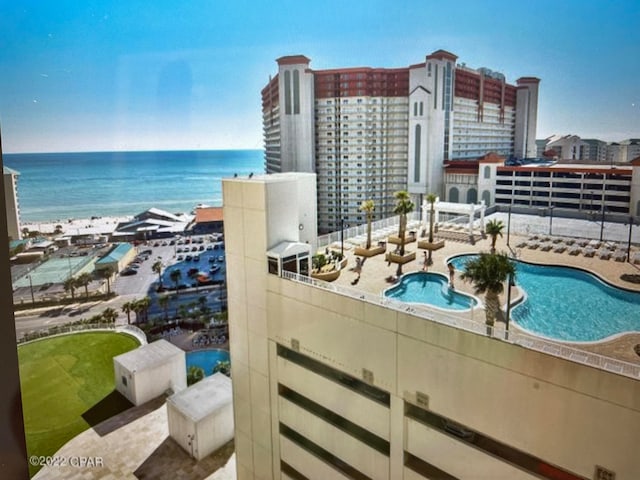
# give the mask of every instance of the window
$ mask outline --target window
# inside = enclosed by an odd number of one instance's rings
[[[124,375],[122,376],[121,377],[121,381],[124,386],[125,386],[129,385],[127,383],[127,379]]]
[[[292,109],[291,108],[291,74],[288,70],[284,72],[284,87],[285,93],[284,92],[285,99],[284,97],[285,103],[285,114],[291,114]]]
[[[415,151],[414,158],[414,182],[420,182],[420,165],[421,143],[421,125],[415,125],[415,143],[414,147]]]
[[[295,114],[300,114],[300,96],[299,75],[299,71],[294,69],[293,76],[293,105],[294,103],[293,112]]]
[[[489,166],[485,166],[484,169],[484,179],[490,179],[491,174],[491,170]]]

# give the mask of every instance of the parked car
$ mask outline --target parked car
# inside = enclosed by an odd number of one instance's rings
[[[183,255],[178,255],[177,257],[177,261],[182,261],[184,259]]]
[[[134,268],[124,268],[120,273],[121,276],[126,276],[133,275],[137,274],[137,270]]]

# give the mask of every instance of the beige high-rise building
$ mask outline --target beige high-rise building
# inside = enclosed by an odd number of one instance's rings
[[[376,479],[388,480],[449,479],[598,479],[635,480],[640,473],[640,458],[637,453],[640,424],[640,374],[622,371],[616,373],[590,365],[584,358],[561,356],[559,351],[538,351],[523,343],[487,336],[482,324],[478,329],[456,326],[433,315],[387,303],[377,294],[315,282],[306,276],[314,246],[307,236],[314,216],[315,204],[311,199],[316,181],[314,174],[275,175],[223,180],[230,335],[235,424],[236,463],[238,479]]]

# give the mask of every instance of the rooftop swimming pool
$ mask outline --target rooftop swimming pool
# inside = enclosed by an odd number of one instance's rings
[[[447,278],[443,275],[437,273],[421,272],[417,272],[404,275],[398,284],[386,290],[383,294],[387,297],[410,303],[421,303],[447,310],[457,310],[455,311],[467,310],[475,306],[479,303],[474,297],[458,291],[449,287]]]
[[[640,293],[615,287],[603,281],[593,274],[575,268],[559,266],[536,265],[516,260],[516,285],[524,291],[525,296],[511,311],[511,319],[523,328],[535,334],[563,341],[598,341],[614,335],[626,332],[640,331]],[[463,271],[465,263],[476,255],[460,255],[450,260],[457,270]]]
[[[205,371],[205,376],[209,376],[213,374],[213,369],[216,365],[218,361],[229,361],[230,359],[229,352],[225,350],[215,349],[206,349],[208,350],[203,350],[188,352],[186,355],[186,365],[187,371],[192,366],[196,366],[201,368]]]

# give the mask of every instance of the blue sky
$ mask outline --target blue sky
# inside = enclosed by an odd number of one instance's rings
[[[440,48],[453,52],[470,68],[486,67],[503,72],[511,83],[521,76],[541,77],[537,138],[570,133],[612,141],[640,136],[640,3],[636,1],[429,1],[281,1],[263,2],[202,0],[176,1],[22,1],[0,0],[0,120],[4,152],[78,151],[101,150],[262,148],[260,91],[276,70],[276,57],[301,53],[312,59],[311,68],[319,69],[355,66],[400,67],[423,61],[426,55]]]

